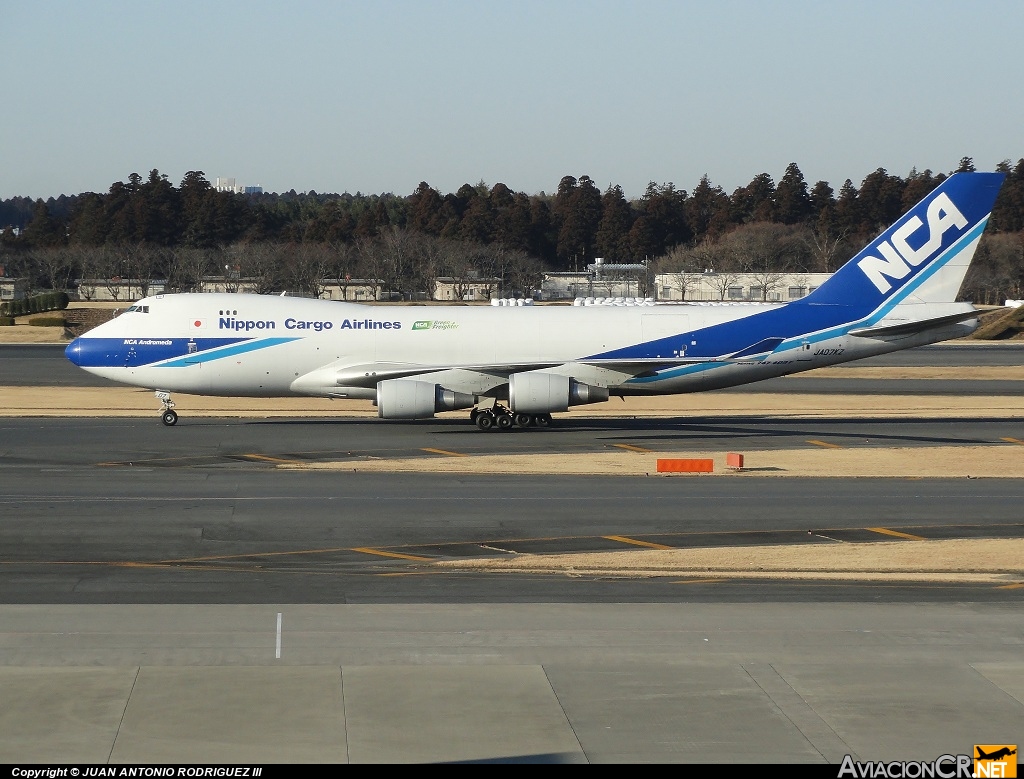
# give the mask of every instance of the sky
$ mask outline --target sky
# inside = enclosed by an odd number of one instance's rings
[[[112,183],[157,169],[177,187],[188,170],[277,191],[409,194],[424,180],[444,195],[467,183],[503,184],[527,195],[555,191],[562,176],[589,176],[601,191],[618,184],[629,199],[641,196],[650,181],[692,191],[704,175],[728,193],[766,172],[777,182],[795,161],[810,186],[823,179],[837,191],[847,178],[857,185],[877,167],[899,177],[917,171],[950,172],[968,155],[980,171],[1024,157],[1024,54],[1020,51],[1024,6],[1019,0],[930,1],[732,0],[540,0],[360,0],[294,1],[179,0],[0,0],[0,199],[107,191]]]

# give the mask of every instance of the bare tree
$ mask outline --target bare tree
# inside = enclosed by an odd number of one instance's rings
[[[348,288],[357,273],[359,258],[358,252],[352,244],[337,241],[329,244],[330,254],[329,272],[331,278],[338,286],[341,291],[343,301],[348,299]]]
[[[472,243],[450,241],[447,246],[448,251],[445,256],[444,274],[452,279],[453,295],[457,300],[463,300],[472,288],[472,281],[479,281],[481,277],[479,269],[479,247]]]
[[[696,289],[700,284],[702,274],[693,270],[681,269],[671,273],[670,276],[674,286],[680,291],[680,300],[687,300],[687,296],[689,292]]]
[[[702,275],[699,267],[703,267],[693,247],[686,247],[682,245],[677,245],[671,249],[664,255],[656,260],[659,273],[668,276],[672,283],[669,286],[679,290],[681,300],[687,300],[688,293],[699,286]]]
[[[818,226],[813,229],[804,231],[802,235],[804,241],[811,250],[814,262],[814,266],[822,272],[833,273],[845,260],[843,249],[846,237],[846,230],[834,236],[824,227]]]
[[[67,246],[54,246],[56,247],[34,249],[29,254],[29,260],[37,266],[48,285],[49,289],[56,290],[66,290],[70,283],[70,278],[74,270],[74,262],[76,253],[73,247]]]
[[[322,296],[326,282],[330,275],[333,258],[331,251],[327,245],[322,243],[301,243],[287,246],[282,271],[282,277],[286,288],[297,295],[318,298]]]
[[[803,295],[808,294],[809,281],[809,277],[803,274],[799,274],[791,277],[792,285],[801,290]]]
[[[797,237],[797,228],[791,226],[772,223],[759,222],[740,226],[723,237],[720,245],[734,256],[734,265],[752,278],[761,300],[773,299],[788,273],[797,270],[804,270],[809,263],[807,244]]]
[[[770,299],[776,299],[775,294],[781,287],[786,277],[785,273],[765,268],[750,271],[749,275],[759,290],[760,300],[767,301]]]
[[[127,284],[123,275],[125,271],[123,265],[123,259],[113,248],[104,246],[100,261],[100,269],[104,287],[112,300],[119,301],[122,295],[127,293],[125,288]]]
[[[211,276],[215,275],[220,277],[223,290],[228,293],[236,293],[242,291],[242,280],[241,257],[246,248],[244,244],[237,243],[218,249],[209,250],[209,263],[207,269],[207,275]]]
[[[76,254],[75,264],[80,272],[78,287],[79,297],[90,302],[96,296],[98,279],[103,273],[102,249],[97,247],[91,247],[76,245],[73,248]]]
[[[1024,293],[1024,237],[1020,234],[1000,233],[983,236],[963,286],[962,297],[980,304],[991,305],[1000,305],[1007,299],[1019,299]]]
[[[403,228],[393,226],[381,231],[378,241],[378,266],[381,271],[382,280],[388,291],[401,293],[403,298],[412,299],[416,290],[414,285],[417,277],[415,270],[415,260],[417,252],[416,239],[412,232]]]
[[[355,244],[362,275],[370,289],[373,298],[379,300],[385,272],[385,260],[382,248],[376,240],[366,237],[362,237],[357,239]]]
[[[508,252],[506,271],[506,276],[511,285],[512,289],[526,297],[532,297],[534,290],[539,289],[544,272],[544,266],[540,260],[521,250],[513,249]]]
[[[718,300],[726,300],[730,289],[738,283],[741,274],[737,271],[733,270],[720,270],[705,274],[705,278],[710,286],[715,290]]]
[[[126,277],[127,295],[132,298],[133,287],[138,293],[138,297],[145,297],[149,295],[149,289],[160,267],[164,267],[169,264],[169,250],[139,242],[140,243],[121,243],[111,247],[113,252],[118,259],[118,266]]]
[[[169,263],[168,276],[168,287],[173,290],[181,292],[201,292],[203,288],[203,280],[210,272],[213,266],[212,256],[210,250],[199,248],[179,248],[173,252]]]
[[[491,296],[505,296],[512,287],[511,277],[512,273],[512,265],[517,261],[512,250],[502,243],[494,243],[482,247],[480,257],[480,270],[482,275],[497,279],[498,288],[491,290]]]
[[[257,242],[248,244],[242,244],[232,247],[232,257],[236,259],[242,281],[256,294],[269,294],[282,289],[281,270],[285,263],[285,249],[283,245],[271,242]]]
[[[730,289],[736,285],[740,277],[740,268],[737,262],[737,255],[726,246],[715,242],[711,238],[706,238],[693,248],[694,256],[699,261],[697,267],[704,267],[703,279],[716,292],[718,300],[725,300]]]
[[[447,275],[447,271],[451,267],[453,258],[459,251],[458,245],[452,241],[422,233],[416,233],[414,242],[416,258],[414,268],[415,282],[415,288],[425,291],[428,298],[434,298],[437,285],[437,280],[440,276]]]

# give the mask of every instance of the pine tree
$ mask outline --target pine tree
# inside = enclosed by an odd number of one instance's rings
[[[610,258],[614,262],[623,262],[631,257],[629,234],[634,216],[620,186],[616,185],[608,187],[601,199],[601,217],[595,237],[595,255]]]
[[[52,216],[49,207],[45,201],[40,199],[36,201],[33,215],[24,232],[24,242],[30,246],[36,248],[55,247],[66,243],[66,231],[62,223]]]
[[[785,224],[797,224],[809,218],[812,212],[811,199],[807,189],[807,185],[802,173],[795,162],[789,164],[776,189],[775,196],[775,218]]]

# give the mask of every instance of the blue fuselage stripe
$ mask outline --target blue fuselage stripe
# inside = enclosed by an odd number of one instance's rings
[[[154,364],[150,367],[167,368],[181,367],[199,362],[208,362],[258,350],[297,340],[297,337],[280,337],[246,341],[227,347],[204,352],[189,354],[183,357],[165,362]]]
[[[209,362],[298,340],[296,337],[255,339],[223,338],[103,338],[91,337],[87,334],[73,341],[66,350],[67,357],[75,364],[82,368],[129,367],[165,367],[176,368]]]

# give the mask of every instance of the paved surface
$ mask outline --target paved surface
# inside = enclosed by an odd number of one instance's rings
[[[612,446],[678,447],[680,439],[731,451],[755,439],[760,449],[840,436],[845,446],[993,443],[1024,432],[1010,419],[899,420],[630,422],[628,430],[612,421],[567,426],[548,435],[483,436],[450,422],[399,425],[359,422],[196,420],[169,431],[146,419],[12,419],[0,420],[0,757],[0,763],[189,763],[578,762],[839,763],[846,753],[862,760],[926,760],[988,744],[1024,742],[1024,636],[1020,586],[729,581],[442,573],[429,560],[469,555],[623,548],[637,542],[671,546],[893,539],[887,531],[934,538],[1021,537],[1024,482],[1010,479],[685,479],[357,474],[274,470],[275,457],[362,455],[474,447],[574,453]]]
[[[809,478],[677,479],[636,477],[403,475],[321,471],[277,471],[271,458],[189,457],[190,439],[180,436],[157,465],[97,465],[70,456],[84,448],[96,428],[71,420],[36,420],[30,429],[3,440],[60,430],[78,446],[49,446],[60,458],[46,459],[43,450],[4,455],[0,478],[0,603],[337,603],[594,602],[761,599],[768,593],[777,600],[855,600],[865,596],[863,588],[750,582],[694,583],[681,590],[676,581],[528,576],[518,579],[437,571],[429,568],[430,560],[527,553],[540,554],[644,548],[893,540],[892,530],[921,538],[1021,537],[1024,533],[1024,481],[1012,479],[835,479]],[[1021,592],[980,586],[874,587],[877,597],[904,601],[970,598],[982,601],[1016,599]],[[318,433],[325,440],[335,434],[328,425]]]
[[[801,448],[809,451],[827,445],[867,451],[883,447],[1007,445],[1007,439],[1024,440],[1024,419],[1019,417],[937,418],[910,416],[898,419],[842,417],[823,419],[764,418],[752,414],[745,417],[655,418],[564,418],[548,430],[514,430],[507,434],[483,434],[463,419],[405,422],[370,419],[227,419],[191,417],[168,430],[153,415],[142,418],[0,418],[0,456],[7,467],[97,466],[172,469],[193,466],[243,469],[272,469],[278,464],[331,462],[379,457],[439,459],[486,454],[575,454],[606,452],[632,452],[638,455],[670,451],[712,452]]]
[[[974,743],[1021,743],[1024,689],[1018,604],[764,604],[522,604],[466,606],[188,606],[0,607],[4,646],[0,671],[0,762],[216,763],[307,762],[346,763],[491,761],[616,763],[729,762],[839,763],[846,753],[863,760],[933,759],[945,753],[970,753]]]

